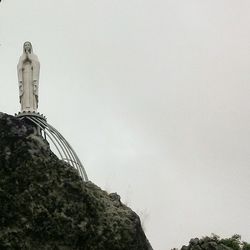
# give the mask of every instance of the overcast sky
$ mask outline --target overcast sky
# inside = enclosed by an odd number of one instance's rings
[[[235,233],[241,234],[244,240],[250,241],[250,143],[250,0],[244,0],[122,0],[3,0],[0,4],[0,111],[12,114],[19,111],[18,89],[16,67],[25,40],[32,41],[35,54],[39,57],[41,65],[40,82],[39,111],[47,116],[48,122],[57,128],[73,146],[84,165],[91,181],[108,191],[120,193],[123,201],[141,216],[146,233],[155,250],[168,250],[188,243],[190,238],[214,233],[228,237]]]

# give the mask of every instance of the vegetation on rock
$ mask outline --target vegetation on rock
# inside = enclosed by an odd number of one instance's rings
[[[109,194],[90,182],[83,182],[76,170],[56,157],[50,150],[48,143],[34,133],[33,126],[12,116],[0,113],[0,249],[6,250],[21,249],[49,249],[72,250],[76,249],[83,250],[143,250],[152,249],[142,229],[139,217],[119,200],[119,195]]]
[[[241,240],[241,236],[236,234],[231,237],[232,238],[226,238],[222,239],[218,236],[213,234],[212,235],[211,237],[207,237],[207,236],[200,239],[198,238],[191,239],[188,246],[182,246],[181,250],[250,250],[250,244]],[[171,249],[173,250],[177,250],[176,247],[175,249]]]

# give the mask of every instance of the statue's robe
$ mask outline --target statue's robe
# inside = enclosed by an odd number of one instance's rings
[[[37,56],[32,53],[32,54],[29,55],[30,60],[26,58],[25,54],[21,56],[18,65],[18,70],[19,90],[19,94],[21,106],[21,111],[24,112],[36,112],[38,107],[38,88],[39,78],[40,64],[38,60]]]

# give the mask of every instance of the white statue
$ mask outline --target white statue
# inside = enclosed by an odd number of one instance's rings
[[[39,80],[40,64],[38,60],[38,58],[33,52],[32,46],[30,42],[25,42],[23,46],[23,53],[19,60],[19,62],[17,66],[19,86],[19,94],[21,106],[21,112],[36,112],[38,107],[38,92]]]

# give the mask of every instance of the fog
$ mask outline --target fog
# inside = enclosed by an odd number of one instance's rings
[[[249,213],[250,173],[250,117],[250,70],[250,1],[214,0],[207,1],[189,0],[133,0],[73,1],[3,0],[0,4],[0,111],[12,114],[19,112],[18,88],[16,66],[22,51],[22,45],[27,40],[31,41],[41,63],[39,103],[39,112],[47,116],[48,122],[58,129],[68,140],[84,164],[90,180],[109,192],[120,193],[123,202],[129,206],[140,215],[147,236],[155,250],[166,250],[187,244],[190,239],[215,233],[227,238],[236,233],[241,234],[245,241],[250,241]]]

